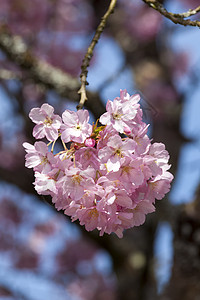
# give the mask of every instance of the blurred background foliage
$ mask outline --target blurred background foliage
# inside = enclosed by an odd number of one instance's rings
[[[200,73],[199,32],[198,28],[188,28],[174,24],[149,7],[140,0],[119,0],[94,53],[88,75],[88,100],[86,104],[93,121],[104,112],[106,101],[119,95],[119,89],[127,89],[130,94],[139,92],[142,98],[141,103],[144,110],[144,119],[151,124],[149,134],[154,141],[165,143],[170,155],[171,170],[175,177],[171,193],[164,200],[156,202],[156,212],[148,216],[145,225],[125,231],[123,240],[114,235],[99,237],[97,232],[88,233],[77,224],[73,224],[61,213],[56,212],[49,204],[50,200],[41,198],[35,192],[32,184],[34,180],[32,171],[24,168],[24,151],[21,143],[25,141],[33,143],[32,134],[33,123],[27,118],[31,108],[41,106],[45,101],[54,106],[57,114],[61,114],[66,108],[75,110],[79,100],[77,92],[80,86],[79,78],[81,63],[95,30],[110,1],[95,0],[0,0],[0,189],[0,299],[55,300],[101,300],[105,299],[114,300],[122,299],[135,300],[175,299],[196,300],[200,299],[200,205],[199,174],[200,158],[199,145]],[[199,5],[199,0],[159,1],[172,12],[182,12]]]

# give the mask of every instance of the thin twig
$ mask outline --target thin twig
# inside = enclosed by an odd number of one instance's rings
[[[81,82],[81,86],[78,92],[81,96],[81,97],[78,107],[77,105],[77,110],[82,109],[84,104],[87,99],[86,89],[86,85],[88,85],[87,78],[88,71],[87,69],[90,63],[90,61],[93,55],[93,52],[94,48],[98,41],[105,27],[106,23],[107,20],[110,14],[113,13],[115,7],[117,2],[117,0],[111,0],[110,4],[108,9],[102,18],[100,23],[97,28],[94,36],[89,47],[88,46],[87,52],[82,62],[81,71],[82,69],[81,75],[80,73]]]
[[[178,17],[178,18],[182,17],[183,18],[187,18],[192,16],[195,15],[200,12],[200,6],[198,6],[198,7],[194,9],[190,9],[186,12],[177,14],[175,13],[171,13],[174,17]]]
[[[161,13],[162,15],[169,19],[176,24],[179,24],[185,26],[195,26],[200,27],[200,22],[199,20],[195,20],[185,19],[198,13],[199,11],[200,13],[200,6],[199,6],[195,9],[191,9],[184,13],[176,14],[177,13],[172,13],[166,10],[161,3],[156,0],[141,0],[144,2],[154,9]]]

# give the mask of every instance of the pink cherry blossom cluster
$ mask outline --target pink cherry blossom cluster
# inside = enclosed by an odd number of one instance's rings
[[[26,151],[26,167],[35,169],[35,188],[38,194],[51,195],[56,209],[63,210],[66,215],[71,216],[72,221],[79,220],[81,225],[85,225],[86,230],[90,231],[96,228],[100,231],[100,235],[113,233],[122,238],[124,229],[144,224],[146,214],[153,212],[155,199],[162,199],[169,190],[173,175],[167,170],[171,167],[168,163],[169,155],[162,143],[152,143],[147,134],[148,126],[142,120],[142,111],[139,104],[140,96],[137,94],[130,96],[126,90],[120,90],[120,96],[111,101],[107,101],[106,111],[94,125],[89,124],[89,114],[87,110],[80,110],[76,112],[65,110],[61,117],[54,114],[54,108],[48,104],[44,104],[39,108],[33,108],[30,112],[29,116],[36,125],[33,130],[33,136],[37,139],[47,138],[48,144],[43,141],[37,141],[34,145],[23,143]],[[64,147],[56,154],[54,147],[56,141]]]

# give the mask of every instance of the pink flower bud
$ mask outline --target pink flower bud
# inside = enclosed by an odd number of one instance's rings
[[[85,146],[90,147],[94,147],[96,142],[95,141],[95,140],[91,138],[87,138],[85,141]]]
[[[128,135],[132,134],[131,133],[131,131],[129,127],[124,127],[124,133]]]

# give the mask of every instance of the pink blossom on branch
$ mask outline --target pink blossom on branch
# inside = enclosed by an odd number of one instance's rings
[[[131,157],[132,153],[134,152],[135,144],[133,140],[128,138],[124,141],[123,142],[121,138],[117,133],[116,135],[112,136],[105,147],[99,150],[98,155],[101,161],[106,163],[108,171],[115,171],[115,172],[119,170],[121,165],[125,159],[125,157]]]
[[[43,170],[43,172],[47,172],[51,170],[51,165],[53,162],[54,164],[56,160],[54,157],[53,153],[49,152],[48,149],[47,145],[43,142],[39,141],[41,142],[35,142],[34,146],[28,143],[23,143],[23,148],[24,146],[26,153],[27,151],[26,157],[26,161],[25,166],[28,168],[34,168],[35,171],[39,171]]]
[[[35,190],[40,194],[52,196],[52,201],[58,210],[63,210],[65,214],[71,217],[72,221],[79,220],[81,225],[85,226],[86,230],[90,231],[97,228],[101,235],[114,232],[121,239],[124,230],[144,223],[147,214],[154,211],[155,199],[161,200],[169,190],[173,175],[168,171],[170,167],[168,163],[169,155],[163,143],[152,143],[147,134],[148,126],[142,120],[142,112],[139,102],[139,95],[129,95],[126,90],[120,90],[120,97],[115,98],[113,102],[109,100],[106,107],[107,111],[99,118],[103,126],[89,125],[89,114],[87,110],[80,110],[76,112],[65,110],[61,118],[53,113],[53,107],[44,103],[41,108],[31,109],[30,117],[36,124],[33,135],[38,138],[46,136],[52,143],[51,152],[44,142],[37,142],[33,145],[23,143],[26,151],[26,166],[35,170]],[[62,140],[64,150],[53,155],[53,146],[59,136]]]
[[[33,135],[36,139],[40,139],[46,137],[49,141],[53,141],[57,139],[58,137],[58,129],[60,128],[61,124],[61,120],[60,116],[56,115],[54,115],[54,108],[48,104],[44,104],[39,108],[33,108],[30,112],[29,116],[30,118],[36,125],[33,130]]]
[[[92,132],[92,126],[88,123],[89,119],[89,114],[87,110],[80,110],[76,112],[68,111],[70,110],[65,110],[65,111],[62,116],[62,117],[64,124],[62,124],[61,129],[61,136],[64,142],[75,141],[73,142],[83,143],[86,139],[86,138],[90,136]]]
[[[139,102],[140,98],[138,94],[131,96],[126,91],[121,91],[121,93],[120,98],[115,98],[113,102],[109,100],[108,101],[106,107],[107,112],[103,114],[100,118],[100,122],[105,125],[110,125],[117,131],[121,133],[122,133],[129,128],[131,124],[135,124],[134,119],[137,113],[137,109],[139,108],[138,100]]]

